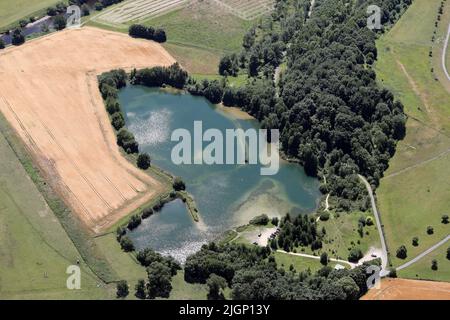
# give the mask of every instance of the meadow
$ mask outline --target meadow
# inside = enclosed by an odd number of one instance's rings
[[[447,89],[448,84],[442,80],[439,60],[443,36],[448,28],[450,4],[445,1],[445,10],[437,29],[434,43],[432,41],[440,0],[416,0],[394,27],[377,41],[379,57],[375,67],[380,84],[392,90],[397,98],[405,105],[405,111],[408,117],[406,138],[398,144],[396,155],[390,160],[390,166],[377,191],[377,198],[390,254],[390,261],[393,266],[398,266],[409,260],[449,234],[449,225],[441,224],[441,216],[448,213],[450,205],[450,169],[448,165],[450,156],[450,93]],[[400,275],[414,278],[416,274],[427,273],[427,277],[438,280],[444,277],[440,272],[428,273],[429,265],[425,266],[427,257],[424,261],[410,267],[412,271],[405,269]],[[396,258],[396,250],[401,245],[406,245],[409,256],[404,260]],[[419,237],[419,247],[412,246],[412,237]],[[434,227],[434,234],[429,235],[425,232],[428,225]]]

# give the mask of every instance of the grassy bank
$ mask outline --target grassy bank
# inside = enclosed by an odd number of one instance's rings
[[[391,159],[389,168],[377,192],[377,196],[387,239],[392,265],[397,266],[412,258],[449,234],[449,225],[443,225],[440,221],[442,215],[447,213],[450,205],[450,191],[448,181],[450,181],[449,155],[444,153],[450,149],[450,96],[443,83],[439,79],[440,66],[438,56],[444,34],[449,22],[450,3],[445,1],[445,12],[436,30],[435,24],[441,0],[416,0],[389,33],[381,37],[377,44],[379,55],[376,70],[379,82],[390,89],[405,104],[405,112],[409,115],[406,138],[398,144],[396,155]],[[396,258],[396,250],[401,245],[406,245],[409,256],[404,260]],[[414,271],[405,270],[402,275],[410,277],[414,273],[422,274],[418,269],[422,264],[417,264]],[[427,225],[434,227],[434,234],[429,236],[426,232]],[[419,247],[412,246],[412,237],[419,237]],[[439,271],[429,275],[431,279],[440,279]],[[431,40],[435,29],[437,42]]]

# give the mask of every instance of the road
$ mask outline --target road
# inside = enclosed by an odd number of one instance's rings
[[[381,223],[381,220],[380,215],[377,208],[372,188],[367,179],[362,176],[358,174],[358,176],[365,185],[371,200],[372,210],[374,214],[380,239],[381,240],[382,250],[381,261],[382,259],[382,266],[381,264],[382,269],[380,273],[381,276],[384,276],[388,274],[387,265],[388,259],[386,242]]]
[[[442,68],[448,80],[450,81],[450,75],[447,69],[446,64],[446,51],[447,53],[450,37],[450,23],[449,25],[447,35],[445,40],[443,49],[442,58]]]
[[[424,257],[436,249],[443,245],[448,241],[450,240],[450,235],[448,235],[448,236],[422,253],[413,259],[406,263],[396,268],[397,270],[401,270],[408,267]]]

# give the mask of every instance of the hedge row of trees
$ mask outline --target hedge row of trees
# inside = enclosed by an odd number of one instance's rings
[[[231,287],[231,299],[245,300],[351,300],[360,298],[367,290],[367,277],[370,275],[366,273],[367,264],[351,270],[334,270],[326,265],[315,274],[308,271],[297,273],[293,271],[286,271],[278,266],[276,261],[269,248],[251,247],[236,244],[220,245],[211,243],[203,246],[201,250],[187,258],[185,266],[185,281],[192,283],[207,283],[210,290],[208,299],[219,299],[223,298],[222,290],[226,287]]]
[[[139,70],[135,70],[131,73],[130,78],[131,83],[137,85],[142,85],[150,87],[161,87],[167,85],[180,89],[184,88],[188,78],[188,73],[179,66],[178,62],[168,67],[161,67],[159,66],[151,68],[147,68]]]
[[[156,29],[150,26],[148,27],[138,24],[134,24],[129,27],[129,34],[131,37],[148,39],[149,40],[153,40],[160,43],[166,42],[167,38],[166,33],[164,29],[158,28]]]

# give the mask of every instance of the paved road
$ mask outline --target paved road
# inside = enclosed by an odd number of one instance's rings
[[[450,75],[447,69],[446,64],[446,51],[447,53],[450,37],[450,23],[449,25],[447,35],[445,40],[443,49],[442,58],[442,68],[448,80],[450,81]]]
[[[320,260],[320,256],[316,256],[312,255],[299,253],[288,252],[279,249],[279,250],[276,251],[279,252],[291,255],[309,258]],[[344,264],[349,265],[352,269],[356,267],[357,265],[357,264],[349,262],[350,261],[341,260],[339,259],[329,258],[330,261]]]
[[[382,253],[381,257],[382,263],[382,269],[380,275],[383,276],[388,274],[387,265],[388,260],[387,257],[387,249],[386,242],[382,228],[380,216],[378,211],[373,193],[371,186],[367,180],[367,179],[362,176],[358,174],[358,176],[365,185],[371,200],[372,210],[375,216],[375,218],[379,235],[381,241],[382,249]]]
[[[422,253],[413,259],[406,263],[396,268],[397,270],[401,270],[408,267],[424,257],[436,249],[443,245],[448,241],[450,240],[450,235],[448,235],[448,236]]]

